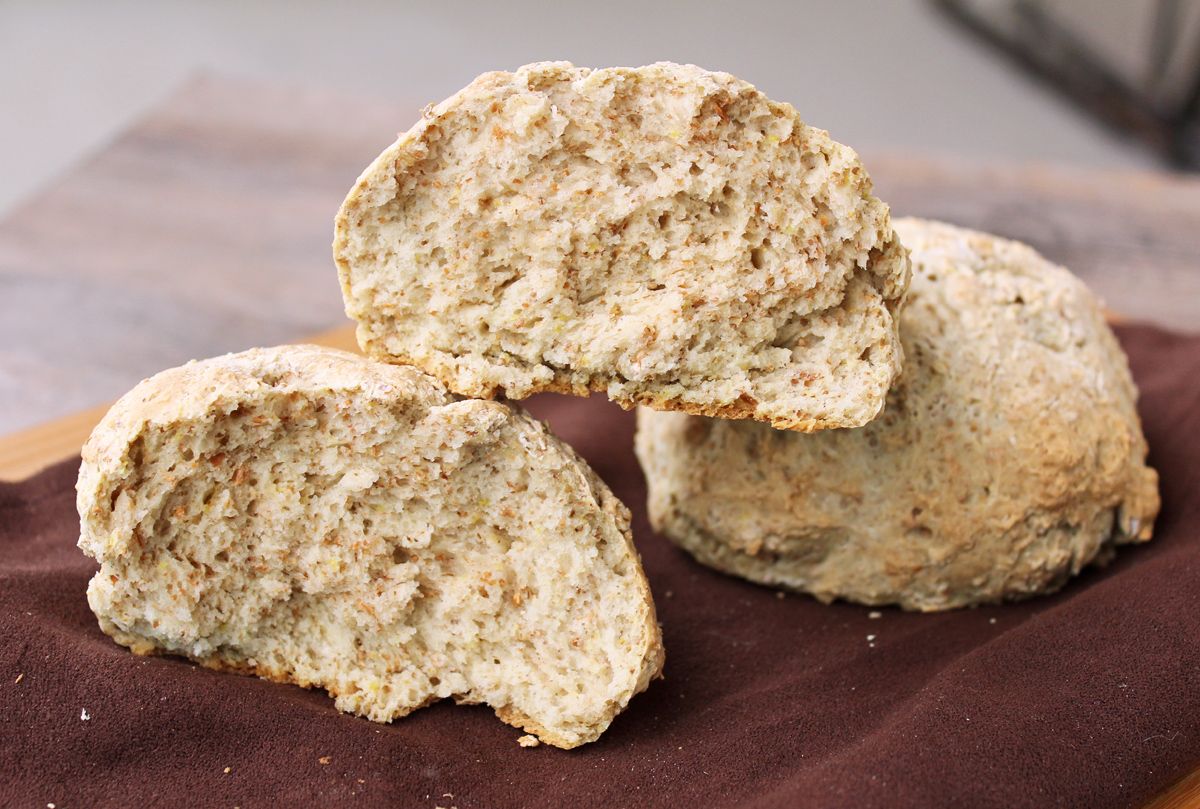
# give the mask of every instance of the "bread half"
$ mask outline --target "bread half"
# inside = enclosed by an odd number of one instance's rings
[[[754,87],[727,74],[673,64],[592,70],[561,63],[542,63],[485,75],[434,108],[365,170],[338,213],[334,247],[347,313],[358,322],[359,345],[374,358],[419,366],[463,396],[521,398],[542,390],[579,394],[600,390],[622,405],[761,421],[801,431],[862,425],[876,416],[901,363],[894,317],[909,280],[909,261],[855,152],[802,121],[792,106],[771,101]]]
[[[415,369],[384,365],[333,349],[301,346],[258,350],[187,364],[144,381],[115,405],[86,443],[78,485],[82,549],[101,564],[87,594],[104,632],[138,653],[177,653],[205,664],[329,691],[339,709],[385,723],[441,698],[492,705],[500,718],[562,748],[593,741],[662,667],[663,651],[650,592],[629,532],[629,513],[579,457],[524,412],[499,402],[456,401],[439,383]]]
[[[650,521],[662,532],[708,565],[766,584],[808,592],[825,601],[836,599],[930,611],[1026,597],[1056,589],[1091,562],[1107,560],[1117,545],[1149,540],[1159,507],[1156,472],[1146,464],[1147,446],[1136,411],[1136,391],[1124,356],[1095,298],[1080,280],[1023,244],[939,223],[901,219],[895,226],[913,255],[914,278],[901,321],[906,367],[881,416],[863,428],[802,436],[751,424],[640,410],[636,447],[648,481]]]

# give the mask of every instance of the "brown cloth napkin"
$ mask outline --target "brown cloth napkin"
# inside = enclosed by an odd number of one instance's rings
[[[540,398],[530,407],[578,449],[635,513],[634,531],[656,599],[667,648],[666,678],[639,695],[598,742],[573,751],[517,746],[520,731],[500,723],[487,708],[440,703],[387,726],[339,713],[322,693],[199,668],[181,659],[135,657],[100,633],[83,595],[94,565],[76,549],[75,460],[0,490],[0,806],[398,806],[496,809],[523,806],[952,807],[1112,807],[1140,805],[1200,761],[1200,338],[1183,338],[1141,326],[1119,329],[1142,391],[1141,408],[1165,502],[1153,543],[1123,550],[1108,568],[1088,572],[1057,595],[1020,604],[927,615],[832,604],[752,585],[705,569],[652,532],[645,516],[643,479],[631,451],[633,416],[600,399]]]

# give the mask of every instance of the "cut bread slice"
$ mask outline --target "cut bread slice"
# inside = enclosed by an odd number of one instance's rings
[[[160,652],[186,656],[206,665],[327,690],[342,710],[387,722],[441,698],[492,705],[500,718],[562,748],[596,740],[617,713],[660,672],[664,654],[651,596],[629,533],[629,513],[579,457],[527,414],[500,402],[458,401],[417,369],[384,365],[345,352],[300,346],[255,350],[184,365],[144,381],[115,405],[85,445],[78,487],[82,549],[101,564],[87,591],[104,632],[140,654]]]
[[[334,247],[347,313],[358,322],[358,342],[371,357],[419,366],[463,396],[523,398],[540,390],[580,394],[600,390],[622,405],[770,422],[774,427],[805,430],[865,425],[878,413],[902,362],[894,319],[909,280],[909,261],[855,152],[805,124],[791,106],[772,102],[752,86],[727,74],[667,63],[640,68],[590,70],[563,63],[543,63],[483,76],[432,109],[364,172],[338,212]]]

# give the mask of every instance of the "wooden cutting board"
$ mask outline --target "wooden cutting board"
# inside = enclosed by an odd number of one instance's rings
[[[426,98],[360,99],[340,93],[207,76],[194,80],[139,123],[0,222],[0,479],[17,479],[75,453],[110,402],[145,376],[192,358],[317,335],[306,340],[353,350],[353,332],[345,323],[329,250],[333,213],[359,171],[416,117]],[[1119,173],[1033,166],[999,166],[907,155],[865,155],[878,192],[898,214],[937,218],[1025,240],[1075,271],[1125,316],[1188,330],[1200,329],[1200,180],[1155,173]],[[1199,770],[1151,803],[1153,809],[1200,807]]]

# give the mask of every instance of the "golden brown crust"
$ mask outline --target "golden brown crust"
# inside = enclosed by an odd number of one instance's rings
[[[751,397],[744,396],[729,404],[703,404],[677,397],[664,397],[650,391],[630,396],[615,396],[610,399],[625,410],[643,407],[661,411],[675,411],[691,415],[732,420],[763,420],[757,408],[758,402]],[[557,377],[548,382],[534,387],[530,394],[549,393],[586,397],[593,393],[604,393],[609,390],[609,383],[604,380],[593,380],[585,384],[575,383],[564,377]],[[806,433],[827,429],[841,428],[846,426],[840,419],[799,419],[790,417],[765,420],[774,428]],[[503,387],[482,385],[464,387],[456,393],[467,397],[486,400],[506,399]],[[421,368],[431,374],[416,358],[404,354],[385,355],[378,358],[400,366]]]
[[[1116,544],[1149,540],[1159,505],[1156,473],[1145,464],[1147,449],[1134,404],[1136,394],[1125,360],[1094,298],[1077,279],[1018,243],[937,223],[899,219],[896,227],[912,251],[916,271],[902,322],[906,367],[879,418],[862,428],[799,436],[760,426],[640,410],[637,448],[649,485],[653,526],[713,567],[764,583],[808,592],[824,601],[840,598],[876,605],[896,603],[909,609],[934,610],[1023,597],[1055,589],[1092,560],[1104,561]]]

